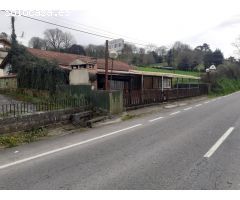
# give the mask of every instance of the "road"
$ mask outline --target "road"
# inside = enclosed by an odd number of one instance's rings
[[[170,109],[166,111],[152,114],[119,123],[92,129],[86,132],[59,137],[5,150],[0,152],[0,189],[240,189],[240,92],[234,94],[185,106]]]

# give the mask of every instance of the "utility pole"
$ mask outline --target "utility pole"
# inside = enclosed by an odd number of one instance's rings
[[[108,73],[108,59],[109,55],[108,48],[108,40],[106,40],[105,55],[105,90],[108,90],[109,88]]]

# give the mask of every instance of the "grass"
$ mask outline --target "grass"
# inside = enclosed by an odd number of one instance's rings
[[[154,72],[169,73],[182,75],[186,75],[198,77],[200,76],[200,73],[195,71],[191,71],[175,70],[161,69],[157,68],[147,67],[137,67],[137,70],[141,71]]]
[[[121,117],[122,121],[130,120],[131,119],[136,117],[136,115],[133,115],[127,114]]]
[[[15,91],[0,91],[0,94],[2,94],[11,98],[15,100],[25,102],[34,103],[41,102],[39,101],[43,100],[43,98],[35,97],[33,97],[29,95],[20,93],[21,92]]]
[[[4,147],[5,148],[9,148],[17,146],[23,144],[32,142],[38,140],[43,137],[46,137],[48,134],[47,130],[41,127],[42,128],[33,129],[19,133],[17,133],[13,135],[12,134],[4,135],[0,136],[0,146]]]
[[[232,93],[233,93],[240,90],[240,80],[231,79],[225,78],[221,79],[219,79],[213,87],[210,93],[209,94],[210,97],[213,97],[226,95]]]

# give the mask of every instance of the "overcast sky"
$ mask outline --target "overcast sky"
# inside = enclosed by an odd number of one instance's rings
[[[212,49],[220,48],[224,52],[225,58],[234,54],[234,47],[231,45],[240,34],[240,8],[237,0],[227,0],[223,1],[205,0],[198,1],[190,0],[174,0],[156,1],[152,0],[144,1],[107,1],[95,1],[89,0],[84,5],[80,3],[73,6],[74,10],[70,10],[68,16],[60,17],[34,17],[67,26],[101,34],[108,35],[115,38],[123,38],[128,41],[147,44],[152,43],[158,46],[165,45],[169,47],[176,41],[187,43],[194,48],[203,43],[208,43]],[[48,28],[55,28],[55,26],[45,24],[20,17],[16,18],[16,29],[18,37],[24,32],[24,38],[18,38],[26,45],[29,39],[34,36],[43,37],[44,30]],[[91,36],[77,32],[63,29],[61,30],[71,32],[75,37],[79,44],[86,45],[90,43],[95,44],[103,44],[105,39]],[[1,24],[0,31],[10,33],[10,18],[6,17],[4,13],[0,13],[0,20]],[[68,5],[63,8],[69,10]],[[106,31],[114,33],[116,34],[107,33]],[[29,9],[27,6],[23,8]]]

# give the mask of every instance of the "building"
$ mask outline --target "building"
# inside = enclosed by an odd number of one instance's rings
[[[124,62],[116,60],[113,61],[109,59],[108,68],[109,66],[108,72],[109,76],[108,77],[110,88],[112,90],[121,90],[125,93],[128,93],[132,91],[155,90],[164,90],[169,89],[173,87],[173,78],[179,78],[196,79],[196,77],[189,76],[183,75],[177,75],[169,73],[148,72],[144,72],[136,70],[134,66],[132,66]],[[100,90],[104,89],[105,83],[105,59],[98,59],[86,56],[58,52],[41,50],[39,49],[27,48],[28,51],[34,56],[51,61],[56,61],[61,69],[69,70],[69,83],[73,85],[83,84],[87,84],[92,85],[92,88]],[[1,66],[5,76],[8,75],[7,71],[10,67],[7,62]]]
[[[9,49],[11,48],[11,44],[6,38],[2,38],[0,37],[0,77],[5,76],[7,76],[9,72],[9,65],[5,65],[5,67],[1,67],[2,66],[3,66],[6,61]]]
[[[119,54],[121,54],[124,47],[124,40],[122,39],[117,39],[109,41],[109,50],[113,50],[117,52]]]

